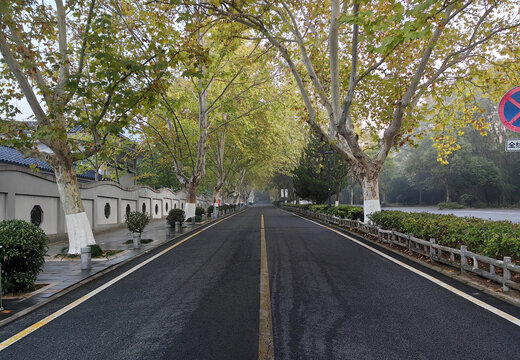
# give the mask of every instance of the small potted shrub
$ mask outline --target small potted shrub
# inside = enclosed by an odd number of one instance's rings
[[[197,222],[201,222],[202,220],[203,215],[207,212],[206,211],[203,207],[196,207],[195,214],[195,221]]]
[[[34,283],[38,274],[43,268],[45,262],[44,257],[47,251],[47,237],[42,229],[30,223],[20,220],[6,220],[0,222],[0,255],[0,259],[4,259],[2,262],[2,289],[3,293],[16,293],[34,289]]]
[[[182,224],[185,220],[185,214],[184,210],[180,209],[171,209],[168,214],[167,218],[166,219],[169,224],[171,227],[175,227],[175,223],[178,222],[182,225]]]
[[[133,234],[134,243],[134,247],[139,247],[141,243],[141,236],[142,232],[151,219],[145,212],[140,212],[136,211],[134,212],[130,212],[126,214],[125,219],[125,223],[127,224],[128,228]]]
[[[214,207],[215,206],[211,205],[207,208],[207,212],[206,212],[209,218],[213,213],[214,209]]]

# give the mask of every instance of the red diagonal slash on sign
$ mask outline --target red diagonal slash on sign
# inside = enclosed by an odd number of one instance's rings
[[[520,110],[520,103],[515,100],[511,95],[509,95],[506,97],[506,101],[509,101],[516,107]],[[508,122],[508,123],[512,125],[519,117],[520,119],[520,111],[512,120]]]

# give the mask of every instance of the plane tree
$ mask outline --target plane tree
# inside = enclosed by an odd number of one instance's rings
[[[2,56],[0,67],[0,107],[2,114],[0,125],[2,143],[17,148],[24,156],[37,158],[47,162],[54,170],[60,198],[64,210],[69,243],[69,254],[78,254],[81,248],[95,242],[80,195],[74,164],[89,158],[103,147],[108,137],[117,135],[129,122],[134,111],[138,111],[142,103],[151,99],[167,64],[175,58],[176,51],[173,45],[166,49],[142,37],[138,47],[129,31],[125,11],[113,12],[117,8],[131,9],[133,2],[121,1],[115,4],[109,1],[83,0],[62,2],[20,0],[16,1],[2,1],[0,8],[0,52]],[[19,104],[22,99],[28,104],[32,112],[28,122],[20,113]],[[76,136],[78,131],[85,132],[88,136]]]
[[[250,28],[253,36],[271,44],[290,70],[299,90],[306,114],[306,121],[320,140],[328,143],[349,162],[351,169],[362,186],[366,219],[369,214],[380,209],[378,178],[383,164],[392,149],[413,141],[419,121],[435,121],[425,115],[424,99],[439,93],[449,94],[458,77],[470,78],[474,69],[497,56],[497,50],[509,41],[513,41],[519,24],[518,10],[514,1],[436,1],[432,0],[388,1],[365,0],[347,1],[332,0],[326,3],[298,0],[260,1],[235,2],[222,0],[218,2],[202,2],[201,6],[212,11],[215,16],[243,24]],[[319,121],[321,112],[327,113],[326,121]]]
[[[164,147],[173,161],[173,172],[188,194],[185,211],[188,218],[195,214],[197,192],[206,175],[206,165],[210,138],[212,134],[218,148],[218,141],[225,144],[226,128],[242,124],[244,120],[271,103],[277,96],[277,92],[260,92],[272,78],[268,67],[262,67],[263,54],[267,51],[258,41],[244,41],[234,37],[245,28],[239,24],[215,24],[198,12],[198,8],[188,7],[184,11],[191,16],[183,19],[183,36],[189,39],[190,48],[174,71],[167,89],[160,93],[161,101],[144,116],[140,117],[140,129],[146,137],[153,138],[154,143]]]

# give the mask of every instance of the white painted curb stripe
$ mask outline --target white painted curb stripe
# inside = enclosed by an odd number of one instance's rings
[[[139,264],[99,287],[73,302],[25,329],[0,343],[0,351],[1,351],[52,321],[91,298],[144,266],[178,246],[195,236],[219,223],[236,215],[234,214],[230,216],[220,220],[189,236],[148,259]]]
[[[402,262],[356,239],[337,230],[290,212],[287,212],[293,215],[336,233],[365,248],[405,268],[426,279],[451,292],[473,303],[478,306],[483,308],[502,318],[507,320],[520,327],[520,319],[517,318],[501,310],[478,299],[438,279]]]

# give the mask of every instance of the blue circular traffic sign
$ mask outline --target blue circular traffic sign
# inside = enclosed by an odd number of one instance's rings
[[[499,117],[502,123],[509,129],[516,132],[520,132],[520,85],[507,92],[501,100],[498,109]]]

